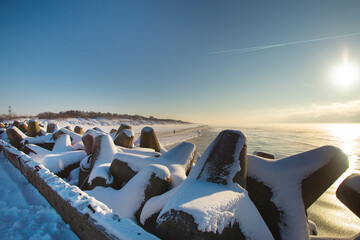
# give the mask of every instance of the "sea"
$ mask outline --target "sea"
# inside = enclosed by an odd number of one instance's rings
[[[336,190],[339,185],[346,177],[352,173],[360,173],[360,124],[261,124],[247,124],[242,126],[232,127],[209,127],[201,131],[201,136],[193,139],[188,140],[196,145],[198,153],[202,154],[208,146],[222,130],[228,129],[239,130],[244,133],[247,138],[247,142],[248,154],[259,151],[273,154],[277,160],[286,157],[326,145],[331,145],[339,147],[348,156],[349,162],[349,169],[311,206],[307,210],[308,218],[317,225],[318,236],[337,237],[352,237],[360,232],[360,219],[336,198]],[[169,146],[170,149],[175,146]]]

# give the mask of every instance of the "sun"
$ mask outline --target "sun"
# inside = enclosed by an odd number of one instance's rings
[[[356,65],[347,61],[344,61],[344,62],[334,68],[332,73],[332,77],[333,81],[337,86],[347,88],[352,86],[358,79],[359,75],[359,71]]]

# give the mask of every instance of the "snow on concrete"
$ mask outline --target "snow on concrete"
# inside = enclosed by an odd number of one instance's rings
[[[156,213],[160,213],[171,196],[177,191],[178,187],[176,187],[168,191],[161,195],[153,197],[146,202],[140,216],[140,222],[143,226],[144,225],[146,220],[154,214]]]
[[[84,191],[89,195],[94,197],[98,200],[104,203],[116,213],[121,217],[128,218],[136,222],[135,215],[136,211],[139,209],[140,205],[145,199],[145,193],[144,191],[149,183],[149,180],[152,174],[156,174],[159,178],[164,179],[170,178],[170,174],[169,170],[165,167],[160,165],[150,165],[142,170],[131,179],[124,187],[119,190],[116,190],[112,188],[97,187],[92,190]]]
[[[68,135],[72,138],[72,143],[73,145],[82,141],[82,135],[76,133],[66,128],[62,128],[58,131],[60,131]]]
[[[183,184],[179,186],[177,190],[168,200],[161,212],[159,216],[171,210],[176,210],[185,212],[194,217],[195,223],[197,223],[200,231],[217,233],[221,234],[225,227],[232,226],[237,222],[245,236],[250,239],[273,239],[272,235],[252,202],[248,196],[246,191],[238,185],[235,184],[231,186],[211,183],[200,180],[191,180],[187,179]],[[158,222],[167,220],[159,217]]]
[[[256,179],[261,182],[263,182],[272,189],[273,195],[271,199],[282,213],[283,222],[285,222],[287,226],[280,226],[281,236],[284,239],[294,239],[294,235],[299,239],[305,239],[309,238],[308,233],[307,224],[301,189],[302,180],[307,176],[319,169],[330,161],[335,152],[339,150],[338,148],[331,146],[325,146],[314,150],[277,160],[276,161],[252,155],[248,155],[248,176]]]
[[[7,150],[19,156],[19,160],[28,167],[32,169],[37,169],[37,175],[50,187],[59,194],[62,198],[79,212],[82,214],[91,214],[91,217],[96,221],[95,224],[100,224],[108,234],[112,235],[120,239],[158,239],[158,238],[148,233],[128,219],[124,218],[120,218],[116,215],[104,204],[89,196],[78,188],[78,187],[70,185],[60,178],[56,176],[47,169],[42,167],[29,156],[10,146]],[[3,146],[8,146],[6,143],[2,142]],[[88,207],[92,205],[92,209]],[[48,239],[47,235],[44,239]],[[3,158],[4,162],[7,159]],[[22,173],[18,172],[16,173],[20,174]],[[62,234],[62,240],[64,237]]]
[[[100,142],[99,151],[93,153],[93,158],[96,159],[94,166],[89,176],[88,183],[92,185],[92,181],[97,177],[100,177],[105,179],[107,184],[111,184],[113,180],[113,178],[109,171],[110,165],[112,161],[114,156],[117,152],[117,150],[110,135],[106,134],[102,135],[100,135],[96,137],[95,141],[98,139]]]
[[[53,135],[50,133],[48,133],[42,136],[32,137],[28,137],[25,135],[23,136],[25,136],[21,143],[24,144],[26,143],[29,144],[43,143],[48,142],[54,142],[54,140],[52,138]]]
[[[11,189],[4,188],[0,189],[0,192],[6,192],[0,196],[0,215],[3,223],[1,227],[0,225],[2,237],[6,238],[65,239],[73,239],[77,237],[62,220],[53,208],[44,200],[47,206],[43,206],[33,205],[32,198],[36,203],[41,202],[33,194],[37,194],[42,197],[27,181],[18,170],[14,169],[15,175],[23,178],[22,182],[11,184],[6,180],[1,181]],[[64,127],[69,126],[73,128],[80,125],[85,131],[94,127],[98,127],[105,132],[109,132],[113,128],[117,128],[123,122],[103,119],[68,119],[66,120],[37,120],[46,127],[47,123],[55,123],[58,130],[62,130],[67,135],[59,136],[61,144],[52,152],[34,145],[33,143],[54,142],[51,134],[34,138],[29,138],[24,136],[28,141],[28,146],[33,147],[38,154],[30,153],[31,156],[53,172],[56,172],[63,168],[61,161],[52,161],[61,159],[59,155],[66,156],[70,146],[73,149],[84,149],[81,139],[81,135],[72,132]],[[70,186],[61,179],[55,176],[45,168],[41,168],[39,173],[53,189],[57,191],[63,198],[73,202],[78,209],[84,213],[90,211],[87,206],[92,203],[95,207],[96,213],[91,215],[100,222],[105,225],[108,230],[123,239],[128,239],[141,229],[126,219],[122,219],[121,224],[126,227],[121,229],[121,234],[119,235],[118,225],[114,224],[114,216],[108,207],[86,194],[80,195],[80,190],[75,186]],[[168,145],[198,136],[200,125],[194,124],[166,124],[154,122],[140,122],[128,121],[133,127],[131,135],[136,134],[138,137],[143,127],[150,125],[157,132],[159,139],[164,145]],[[132,149],[125,149],[117,146],[114,151],[128,153],[140,154],[150,157],[160,155],[151,149],[138,148]],[[27,190],[24,196],[18,197],[19,193],[14,193],[16,198],[11,198],[11,193],[25,189],[24,182],[34,190]],[[21,154],[23,158],[28,158],[27,165],[34,167],[40,165],[24,154]],[[4,178],[10,170],[3,166],[0,168],[0,179]],[[74,176],[78,176],[79,167],[70,174],[70,178],[75,185],[77,180]],[[6,164],[11,168],[13,168],[11,164],[0,154],[1,165]],[[5,131],[0,137],[3,141],[10,142]],[[84,159],[83,151],[79,151],[75,154]],[[68,134],[73,140],[71,145],[68,144]],[[15,148],[9,151],[20,154]],[[150,236],[144,231],[143,236]],[[23,202],[30,201],[30,205]],[[173,134],[173,130],[176,130],[176,134]],[[163,165],[161,168],[167,169]],[[25,197],[25,201],[20,199]],[[141,198],[140,194],[136,197]]]
[[[52,152],[64,152],[72,150],[71,143],[70,135],[64,134],[58,137],[52,150]]]
[[[70,119],[66,119],[48,120],[38,119],[38,122],[46,126],[49,122],[57,124],[61,128],[68,126],[74,127],[79,126],[83,128],[84,132],[95,127],[99,128],[105,132],[109,133],[113,129],[117,129],[122,124],[127,124],[132,126],[132,130],[135,135],[135,141],[139,137],[142,129],[147,126],[151,126],[156,132],[159,140],[163,146],[167,146],[173,144],[187,140],[201,135],[201,131],[198,130],[206,127],[199,124],[184,123],[170,124],[159,121],[145,121],[141,120],[139,121],[124,119],[118,120],[100,119],[102,118],[96,119],[68,118]],[[175,134],[172,132],[175,130]]]
[[[39,154],[29,153],[29,156],[35,161],[41,164],[54,173],[58,173],[62,171],[66,167],[75,163],[79,162],[84,158],[87,156],[85,151],[68,151],[70,152],[54,153],[43,155]]]
[[[184,142],[159,157],[149,157],[142,155],[133,154],[125,153],[117,153],[114,157],[114,159],[118,159],[125,163],[127,163],[130,168],[136,172],[138,172],[142,169],[152,164],[159,164],[167,167],[171,173],[170,182],[170,187],[173,188],[177,186],[183,182],[187,178],[186,173],[187,169],[189,169],[193,159],[196,158],[196,148],[194,144],[188,142]]]

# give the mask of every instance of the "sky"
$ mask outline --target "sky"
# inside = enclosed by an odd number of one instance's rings
[[[360,122],[360,0],[274,1],[187,1],[69,1],[0,0],[0,81],[2,90],[0,96],[0,114],[7,114],[9,105],[17,115],[32,115],[48,111],[54,112],[76,110],[132,114],[177,119],[200,123],[223,125],[236,125],[244,123],[303,122]],[[354,75],[351,83],[343,85],[342,80],[334,79],[334,71],[345,62],[351,64]]]

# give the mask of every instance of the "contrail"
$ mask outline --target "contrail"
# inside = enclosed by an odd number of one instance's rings
[[[321,41],[336,39],[349,37],[360,36],[360,31],[359,33],[355,33],[343,35],[333,36],[321,38],[306,40],[290,42],[277,44],[268,45],[252,47],[235,49],[220,51],[212,52],[208,53],[208,55],[212,55],[221,54],[225,55],[230,54],[238,54],[247,52],[258,51],[268,49],[281,47],[291,45],[307,43]]]

